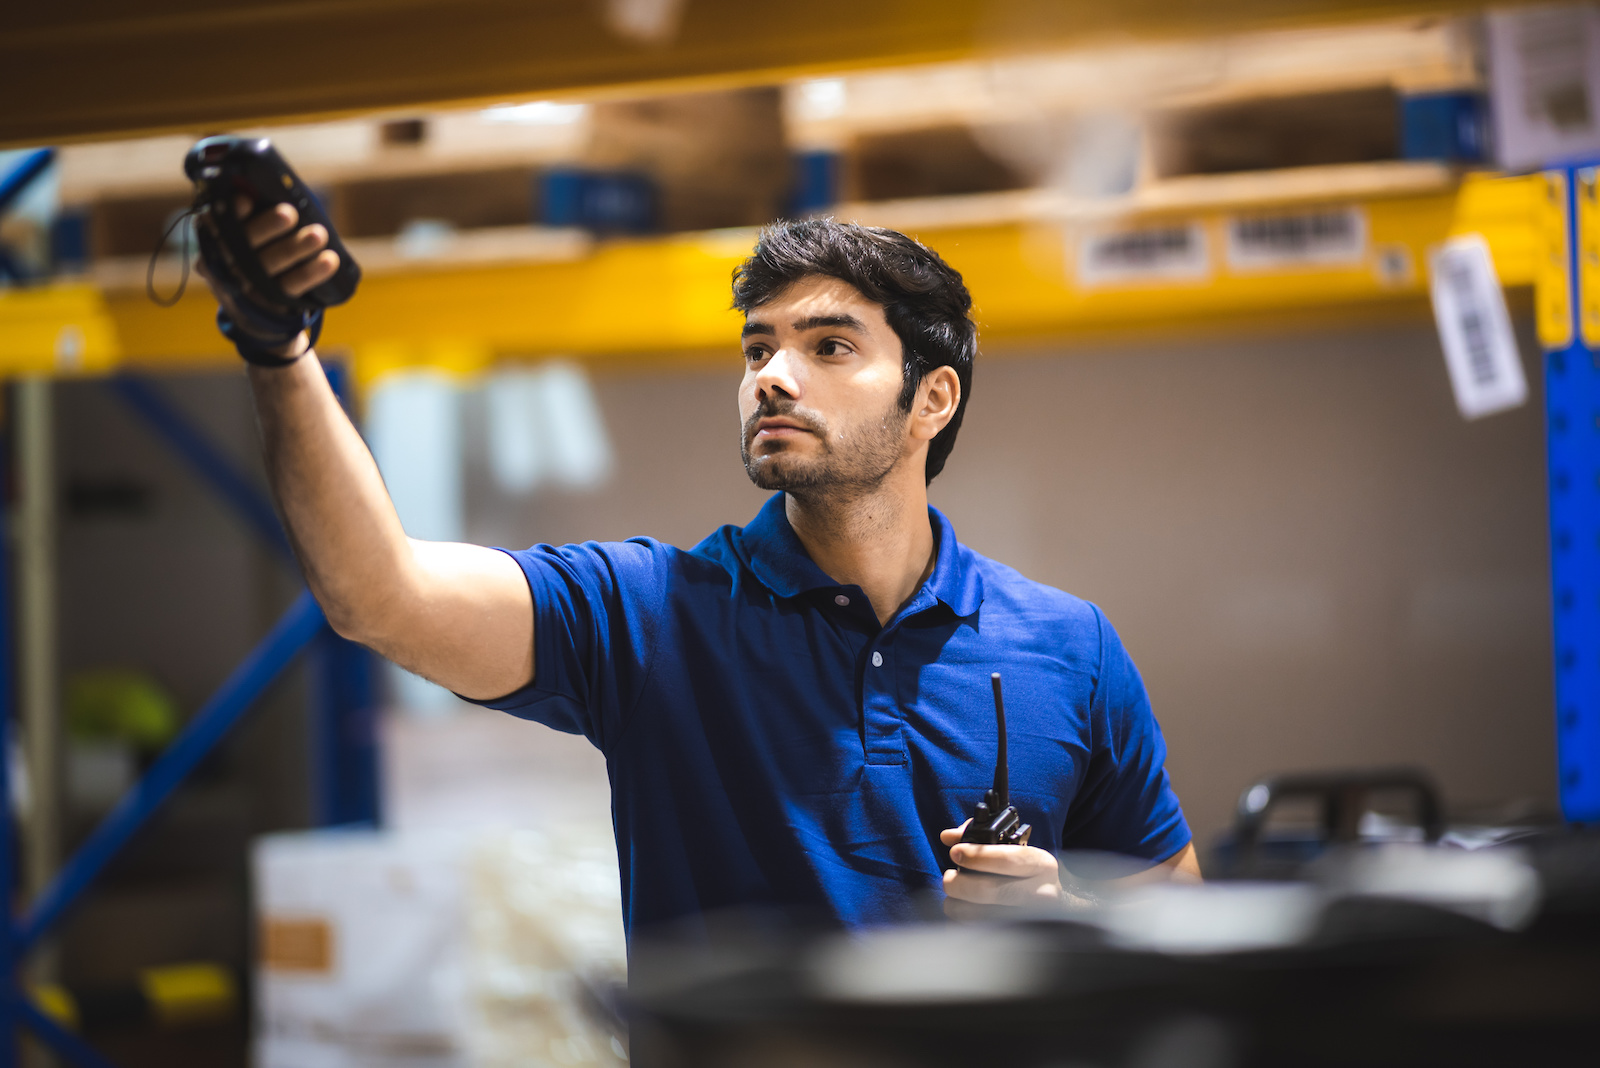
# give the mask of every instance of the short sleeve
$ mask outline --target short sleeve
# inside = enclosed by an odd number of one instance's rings
[[[1112,852],[1157,862],[1171,858],[1193,838],[1165,769],[1166,749],[1162,733],[1154,716],[1142,679],[1112,626],[1096,606],[1095,611],[1101,634],[1101,659],[1091,713],[1094,729],[1094,746],[1087,775],[1069,811],[1062,839],[1062,848]]]
[[[568,733],[583,734],[604,752],[618,736],[645,687],[666,606],[673,549],[649,538],[624,542],[555,546],[539,545],[526,550],[503,550],[519,564],[528,582],[533,603],[535,675],[530,684],[501,698],[476,702]]]

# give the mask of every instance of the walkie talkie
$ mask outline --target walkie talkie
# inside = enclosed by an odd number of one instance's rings
[[[361,277],[361,270],[342,243],[321,204],[267,139],[219,136],[202,139],[187,154],[183,169],[195,186],[196,231],[202,256],[214,277],[235,280],[247,296],[270,309],[311,314],[351,299]],[[339,267],[331,278],[298,297],[290,296],[262,266],[250,243],[245,223],[236,213],[235,202],[242,195],[252,202],[250,219],[275,208],[278,203],[291,203],[299,214],[298,228],[315,223],[327,228],[327,248],[339,254]]]
[[[1017,809],[1010,804],[1006,728],[1000,672],[991,674],[998,737],[998,749],[993,786],[977,804],[961,840],[967,843],[986,844],[1027,845],[1031,831],[1031,825],[1023,823]]]

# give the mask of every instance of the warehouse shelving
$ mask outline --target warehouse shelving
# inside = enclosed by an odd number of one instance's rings
[[[1265,174],[1176,180],[1148,187],[1117,213],[1038,192],[840,206],[838,215],[907,229],[942,251],[970,282],[983,335],[991,339],[1041,338],[1214,317],[1411,301],[1426,293],[1428,249],[1454,234],[1480,231],[1488,240],[1503,284],[1522,287],[1533,283],[1539,240],[1539,179],[1455,174],[1436,164],[1352,165]],[[555,354],[680,359],[731,349],[739,320],[728,308],[729,273],[753,246],[755,231],[740,230],[607,240],[529,227],[483,235],[465,232],[431,258],[406,258],[385,240],[367,244],[367,274],[358,300],[330,313],[323,347],[353,353],[358,380],[366,383],[387,368],[422,362],[468,372],[500,360]],[[0,372],[99,374],[121,367],[162,368],[233,367],[234,359],[215,332],[209,295],[197,285],[171,310],[152,305],[143,291],[142,260],[104,267],[105,289],[86,279],[0,293]],[[1223,226],[1234,216],[1353,209],[1366,220],[1365,247],[1346,262],[1238,271],[1222,262]],[[1208,237],[1213,263],[1199,278],[1083,285],[1074,273],[1073,248],[1085,234],[1182,223],[1198,225]],[[177,280],[170,266],[157,279],[164,287]]]
[[[10,974],[25,955],[39,947],[127,845],[301,653],[311,659],[311,810],[316,824],[373,824],[379,817],[371,653],[333,634],[311,594],[302,591],[256,647],[232,670],[143,775],[58,869],[53,849],[29,848],[27,868],[33,898],[0,943],[0,961]],[[25,705],[33,728],[49,720],[55,697],[38,694],[39,682],[52,683],[51,564],[24,542],[48,545],[54,541],[51,521],[41,518],[54,494],[48,384],[36,375],[15,384],[18,396],[18,465],[23,475],[21,516],[17,541],[17,584],[36,587],[20,599],[18,648],[36,652],[12,659],[8,640],[0,651],[0,722],[13,722],[15,704]],[[293,566],[288,543],[269,501],[211,440],[168,399],[158,384],[125,374],[111,377],[106,384],[265,547]],[[109,1064],[92,1046],[66,1028],[73,1014],[56,986],[28,995],[9,985],[0,994],[7,1032],[0,1036],[0,1065],[15,1063],[14,1023],[25,1020],[34,1034],[71,1063],[88,1066]],[[12,885],[14,827],[9,817],[0,821],[0,884]],[[38,796],[47,786],[39,761],[30,760],[34,812],[45,806]],[[10,799],[10,760],[0,761],[0,798]],[[0,593],[11,593],[10,561],[0,568]],[[55,732],[36,729],[27,748],[31,751]],[[40,844],[37,825],[24,838],[32,848]],[[223,973],[211,967],[188,971],[214,977]],[[0,637],[12,637],[8,612]]]
[[[671,40],[651,42],[617,29],[613,4],[377,2],[311,7],[252,0],[224,17],[190,20],[175,2],[96,20],[37,7],[0,27],[0,82],[13,106],[0,121],[0,143],[170,132],[151,141],[81,146],[63,167],[66,200],[182,201],[176,161],[195,133],[233,124],[411,109],[277,133],[310,180],[329,185],[539,166],[573,159],[586,121],[486,138],[482,116],[425,112],[439,136],[421,145],[382,132],[444,101],[484,105],[608,87],[597,100],[661,86],[717,88],[815,76],[831,84],[785,91],[794,147],[838,150],[880,133],[991,121],[1005,112],[1004,73],[1039,63],[1038,51],[1113,31],[1151,31],[1170,42],[1137,45],[1167,81],[1111,91],[1092,54],[1057,85],[1057,104],[1140,110],[1152,137],[1177,136],[1171,116],[1248,99],[1385,87],[1401,93],[1470,87],[1478,77],[1468,37],[1450,20],[1348,27],[1339,48],[1290,62],[1295,29],[1217,44],[1181,39],[1195,28],[1301,25],[1323,19],[1454,11],[1451,0],[1316,0],[1284,18],[1274,4],[1229,0],[1181,18],[1162,6],[924,3],[911,19],[898,4],[825,2],[802,10],[714,1],[690,3]],[[1026,189],[843,202],[832,214],[912,232],[946,255],[970,283],[984,340],[1007,343],[1383,307],[1420,310],[1427,292],[1429,251],[1454,234],[1483,233],[1503,286],[1533,289],[1553,369],[1587,375],[1588,333],[1574,329],[1580,267],[1581,175],[1504,177],[1431,162],[1350,162],[1229,174],[1168,173],[1146,140],[1130,190],[1093,197],[1033,174]],[[358,300],[330,314],[323,349],[348,360],[357,386],[419,364],[470,375],[502,361],[557,355],[680,362],[732,357],[740,317],[727,308],[729,275],[756,239],[750,227],[625,238],[532,226],[493,226],[447,233],[423,249],[386,235],[351,240],[367,274]],[[106,376],[271,545],[282,542],[266,506],[130,372],[238,368],[213,326],[213,304],[198,284],[171,310],[153,306],[144,295],[144,257],[94,261],[83,275],[0,292],[0,376]],[[352,714],[370,707],[359,656],[330,636],[313,601],[303,596],[22,921],[15,939],[0,939],[0,959],[8,968],[297,649],[321,645],[327,707]],[[1229,264],[1227,231],[1238,219],[1322,216],[1350,219],[1361,239],[1335,262],[1282,260],[1268,267]],[[1084,278],[1083,243],[1110,235],[1181,230],[1195,237],[1205,261],[1189,273]],[[1562,537],[1593,552],[1593,443],[1552,450],[1552,499],[1577,485],[1584,501],[1554,507],[1558,599],[1587,573],[1561,565]],[[370,811],[371,782],[341,772],[338,714],[323,717],[325,819]],[[25,1001],[0,995],[0,1002],[82,1064],[104,1063]],[[1550,391],[1552,413],[1588,434],[1592,382]],[[347,47],[375,19],[387,23],[389,49]],[[108,100],[103,71],[123,71],[131,54],[142,72]],[[1563,727],[1593,683],[1561,683]],[[172,257],[157,265],[157,284],[170,293],[180,271]],[[781,40],[785,55],[825,57],[774,69],[771,45]],[[849,68],[915,63],[938,66],[848,74]],[[1584,637],[1558,625],[1558,656]],[[806,106],[842,90],[850,108]],[[397,79],[395,56],[417,61]]]

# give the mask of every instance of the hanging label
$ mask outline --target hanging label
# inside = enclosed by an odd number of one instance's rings
[[[1237,270],[1260,270],[1307,265],[1330,265],[1362,262],[1368,244],[1365,212],[1357,206],[1299,212],[1229,218],[1227,225],[1227,261],[1230,268]]]
[[[1432,254],[1430,266],[1433,309],[1458,409],[1469,420],[1522,405],[1527,399],[1527,384],[1502,291],[1485,239],[1475,234],[1451,239]]]
[[[1209,251],[1204,229],[1198,222],[1084,234],[1078,244],[1078,279],[1084,287],[1151,280],[1205,279],[1210,273]]]

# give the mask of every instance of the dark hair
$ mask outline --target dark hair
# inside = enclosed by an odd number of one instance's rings
[[[957,412],[929,445],[925,468],[928,483],[940,473],[954,444],[970,394],[971,372],[976,350],[976,327],[970,317],[971,298],[960,276],[933,250],[897,231],[821,219],[777,222],[763,229],[754,252],[733,274],[733,308],[745,313],[769,301],[807,275],[841,279],[884,308],[886,320],[903,344],[903,383],[898,399],[901,410],[909,413],[922,378],[941,365],[954,368],[961,386]]]

